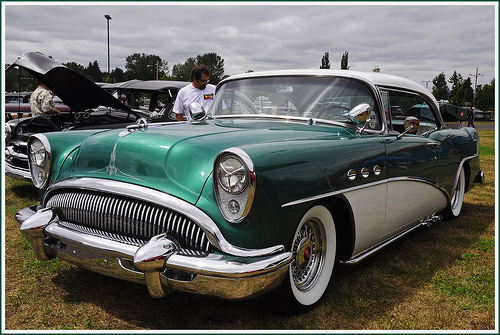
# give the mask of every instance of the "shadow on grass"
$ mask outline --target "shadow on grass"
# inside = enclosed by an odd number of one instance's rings
[[[331,329],[360,329],[374,319],[385,316],[399,303],[430,283],[436,273],[453,265],[480,237],[494,221],[494,206],[465,204],[462,217],[453,221],[444,221],[429,228],[420,229],[356,266],[336,266],[325,296],[313,310],[301,315],[284,316],[280,312],[280,301],[274,293],[249,301],[226,301],[181,293],[175,293],[165,298],[155,299],[150,297],[145,286],[103,276],[81,269],[62,272],[53,277],[53,282],[67,292],[66,299],[69,304],[85,302],[98,306],[108,313],[137,327],[148,329],[245,329],[324,329],[325,325]]]
[[[23,184],[21,185],[17,185],[10,188],[10,191],[20,198],[25,199],[39,200],[39,190],[32,184]]]

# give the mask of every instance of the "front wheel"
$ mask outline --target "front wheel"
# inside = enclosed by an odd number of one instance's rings
[[[449,206],[445,210],[443,214],[447,219],[456,219],[460,215],[463,204],[464,197],[465,191],[465,172],[462,166],[458,175],[458,180],[456,186],[453,191],[450,202]]]
[[[336,252],[336,231],[334,221],[329,210],[323,206],[318,205],[308,210],[301,220],[298,226],[294,236],[291,248],[294,258],[289,267],[288,280],[291,295],[299,306],[305,307],[310,306],[318,302],[325,292],[331,277],[334,267]]]

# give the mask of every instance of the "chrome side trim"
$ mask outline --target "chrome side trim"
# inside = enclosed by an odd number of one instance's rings
[[[387,183],[387,180],[382,180],[380,181],[374,182],[361,185],[353,187],[343,189],[315,196],[301,199],[286,203],[281,206],[282,208],[296,205],[326,198],[347,192],[353,191],[364,188],[372,186],[374,186]]]
[[[199,225],[206,234],[212,244],[223,252],[233,256],[244,257],[256,257],[274,254],[285,250],[284,245],[279,245],[261,249],[251,249],[241,248],[230,244],[224,237],[216,224],[210,217],[197,207],[181,199],[159,191],[144,187],[119,181],[94,178],[78,178],[56,182],[49,187],[42,202],[44,208],[46,204],[46,199],[50,198],[51,193],[59,189],[68,188],[97,191],[104,191],[118,195],[125,194],[130,197],[167,207],[179,212],[188,217]]]
[[[455,176],[453,189],[451,194],[453,194],[455,191],[458,184],[459,177],[461,169],[462,169],[465,162],[472,159],[479,157],[479,151],[478,153],[472,156],[464,157],[461,161],[458,168]]]
[[[449,199],[449,195],[444,188],[431,181],[422,178],[414,177],[406,176],[408,177],[399,177],[386,179],[353,187],[351,187],[323,194],[294,201],[286,203],[281,206],[282,208],[296,205],[312,201],[314,201],[349,192],[355,191],[364,188],[385,184],[396,181],[413,181],[425,183],[433,186],[441,190]]]
[[[442,216],[434,215],[434,214],[422,220],[417,224],[407,229],[387,240],[386,240],[359,254],[346,261],[340,261],[340,263],[348,265],[355,265],[382,249],[417,229],[423,226],[429,226],[434,223],[436,223],[442,220]]]

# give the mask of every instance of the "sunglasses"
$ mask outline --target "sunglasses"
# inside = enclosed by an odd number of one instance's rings
[[[196,79],[201,82],[208,83],[209,81],[209,79],[204,80],[200,79]]]

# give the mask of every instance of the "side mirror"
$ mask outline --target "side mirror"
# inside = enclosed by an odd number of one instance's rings
[[[416,117],[412,116],[410,116],[405,119],[404,124],[405,131],[399,135],[398,134],[398,139],[404,138],[403,137],[404,135],[408,133],[416,133],[419,127],[419,121]]]
[[[348,112],[350,118],[354,123],[358,124],[362,124],[366,122],[370,115],[370,105],[366,103],[363,103],[356,106]]]
[[[191,118],[194,121],[204,121],[207,117],[208,114],[200,104],[196,102],[192,102],[189,107]]]
[[[356,106],[350,110],[348,114],[350,119],[357,125],[359,125],[363,124],[364,125],[360,128],[358,130],[359,133],[362,133],[368,123],[367,120],[369,119],[371,110],[370,105],[366,103],[363,103]]]

